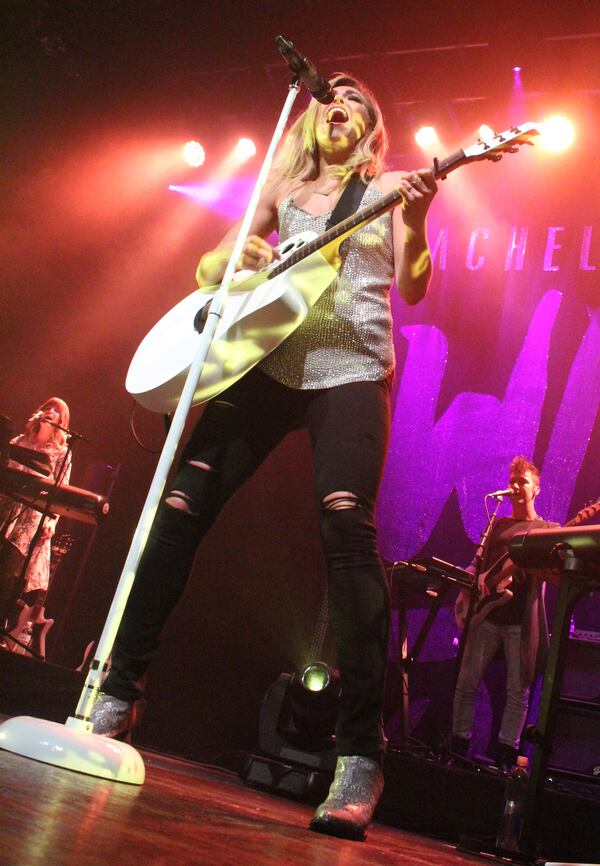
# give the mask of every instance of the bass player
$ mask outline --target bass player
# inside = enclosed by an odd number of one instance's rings
[[[521,735],[527,715],[530,688],[537,674],[543,670],[548,647],[548,632],[544,601],[545,583],[530,573],[516,567],[508,557],[510,541],[515,534],[533,528],[548,528],[560,525],[544,520],[537,515],[534,502],[540,491],[540,474],[535,465],[522,456],[517,456],[511,461],[509,483],[512,514],[494,521],[481,561],[478,573],[476,559],[468,569],[477,576],[473,591],[478,594],[474,600],[465,589],[458,596],[455,608],[457,623],[462,626],[469,603],[474,612],[469,625],[454,697],[451,751],[465,757],[470,747],[471,730],[476,694],[488,666],[500,648],[504,651],[507,669],[506,701],[496,748],[495,760],[501,771],[509,771],[516,762]]]

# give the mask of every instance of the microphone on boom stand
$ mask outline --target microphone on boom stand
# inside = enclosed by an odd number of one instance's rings
[[[294,44],[278,35],[275,40],[276,45],[293,73],[303,81],[313,98],[324,104],[329,104],[334,100],[334,94],[332,88],[328,80],[320,76],[312,63],[298,51]]]

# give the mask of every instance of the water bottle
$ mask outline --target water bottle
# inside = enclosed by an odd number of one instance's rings
[[[526,795],[528,783],[527,758],[523,756],[518,756],[516,765],[507,778],[505,790],[505,804],[496,839],[496,848],[499,853],[519,851],[519,842],[524,813]]]

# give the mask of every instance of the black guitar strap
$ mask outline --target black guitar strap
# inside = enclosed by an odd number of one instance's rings
[[[326,224],[326,230],[330,229],[357,211],[359,207],[369,182],[370,178],[365,183],[359,174],[354,173],[350,180],[347,184],[328,220]]]

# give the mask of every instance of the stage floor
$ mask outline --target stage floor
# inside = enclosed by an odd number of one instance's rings
[[[296,863],[305,866],[380,866],[396,863],[424,866],[451,866],[482,861],[459,853],[450,845],[375,823],[365,843],[340,840],[312,833],[306,829],[312,807],[246,787],[235,774],[145,752],[146,782],[142,787],[113,783],[47,765],[0,750],[0,861],[3,866],[180,866],[285,866]]]

